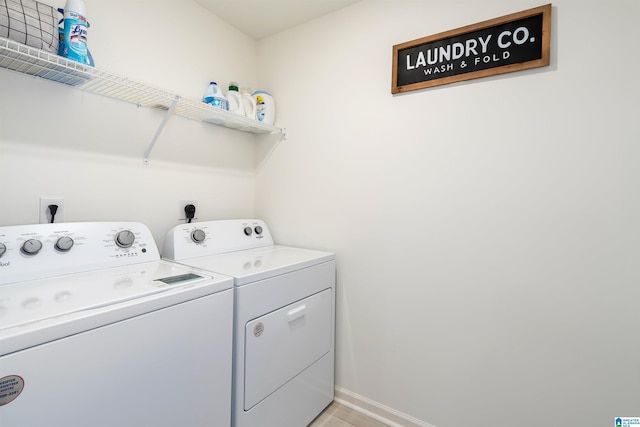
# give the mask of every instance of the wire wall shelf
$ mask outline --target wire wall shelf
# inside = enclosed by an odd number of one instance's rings
[[[124,77],[67,59],[45,51],[21,44],[12,40],[0,37],[0,67],[24,74],[30,75],[92,93],[143,106],[167,110],[167,114],[145,155],[145,163],[148,162],[148,156],[156,140],[170,115],[174,114],[189,119],[213,124],[254,134],[285,134],[286,130],[273,126],[211,106],[199,100],[184,97],[172,92],[151,87]]]

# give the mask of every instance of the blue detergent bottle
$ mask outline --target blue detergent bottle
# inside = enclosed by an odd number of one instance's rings
[[[59,12],[63,14],[63,26],[60,31],[59,55],[75,61],[93,66],[93,59],[87,48],[87,29],[89,25],[86,18],[86,6],[82,0],[67,0],[64,9],[58,9]]]

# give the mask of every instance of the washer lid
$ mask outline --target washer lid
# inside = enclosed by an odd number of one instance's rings
[[[274,245],[266,247],[182,260],[185,264],[235,277],[235,286],[239,286],[278,275],[305,268],[335,259],[334,253]]]
[[[37,326],[50,319],[59,319],[69,314],[87,312],[99,309],[109,309],[120,304],[153,296],[159,298],[173,296],[172,304],[199,296],[217,292],[232,287],[232,279],[222,276],[213,277],[210,273],[199,271],[177,264],[166,261],[155,261],[130,266],[98,270],[90,272],[4,285],[0,286],[0,333],[18,327],[22,329],[32,326]]]

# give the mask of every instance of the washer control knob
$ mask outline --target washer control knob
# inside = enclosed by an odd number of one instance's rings
[[[135,240],[135,235],[129,230],[125,230],[118,232],[115,236],[115,241],[118,246],[124,248],[128,248],[132,246]]]
[[[22,247],[23,254],[24,253],[28,255],[36,255],[42,248],[42,242],[36,239],[30,239],[26,241],[25,241]]]
[[[256,226],[254,229],[256,234],[261,235],[263,231],[262,227],[260,226]]]
[[[253,232],[253,229],[250,227],[245,227],[244,229],[244,233],[246,236],[250,236]]]
[[[0,257],[2,257],[6,251],[6,246],[2,243],[0,243]]]
[[[66,252],[70,250],[74,244],[74,240],[68,236],[64,236],[59,238],[56,243],[55,246],[56,249],[63,252]]]
[[[195,229],[191,234],[191,238],[193,242],[197,243],[201,243],[205,240],[206,236],[206,233],[201,229]]]

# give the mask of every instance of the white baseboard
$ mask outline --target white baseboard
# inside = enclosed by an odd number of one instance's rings
[[[349,408],[365,415],[391,427],[434,427],[434,426],[381,404],[364,397],[336,385],[335,390],[335,401]]]

